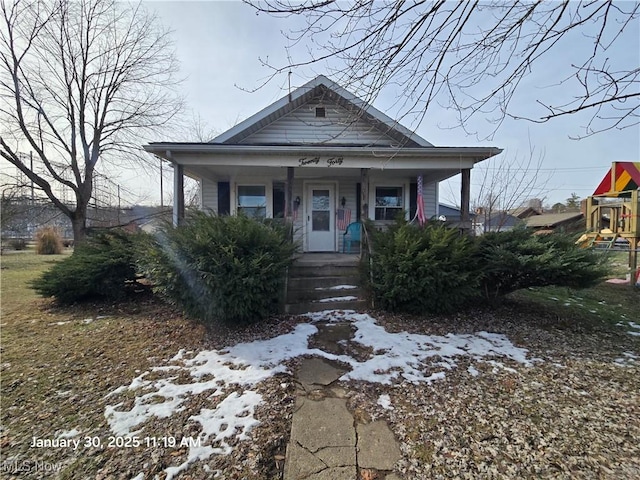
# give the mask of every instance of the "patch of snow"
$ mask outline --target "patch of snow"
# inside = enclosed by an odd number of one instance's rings
[[[95,320],[92,318],[87,318],[81,321],[85,324],[87,324],[91,323]]]
[[[145,479],[143,471],[136,476],[131,479],[132,480],[143,480]]]
[[[314,289],[316,290],[341,290],[356,289],[359,287],[352,285],[336,285],[338,286],[326,287],[318,287]]]
[[[474,377],[479,375],[479,371],[471,365],[467,368],[468,373]]]
[[[350,301],[357,300],[357,296],[341,296],[339,297],[335,297],[325,298],[318,300],[318,302],[323,303],[327,302],[346,301]]]
[[[636,364],[637,360],[640,360],[640,356],[637,355],[632,352],[623,352],[622,355],[624,356],[614,360],[614,364],[621,366],[626,366],[634,364]]]
[[[59,326],[64,325],[72,322],[70,321],[61,321],[57,322],[47,324],[50,326],[56,325]]]
[[[207,392],[211,399],[211,408],[203,408],[189,418],[202,426],[199,445],[190,445],[186,460],[178,466],[170,466],[165,471],[169,479],[187,469],[192,464],[216,454],[226,454],[230,452],[231,439],[246,440],[258,422],[254,416],[255,408],[262,403],[262,397],[254,389],[259,383],[278,373],[290,373],[284,364],[288,360],[305,355],[316,356],[345,363],[352,368],[340,380],[358,380],[389,385],[395,382],[430,383],[445,378],[446,372],[457,367],[456,358],[467,356],[478,362],[484,361],[509,371],[518,372],[493,359],[505,358],[528,367],[537,359],[527,359],[527,349],[514,346],[503,334],[484,332],[474,334],[422,335],[405,332],[389,333],[370,316],[349,310],[327,310],[308,314],[309,323],[298,324],[291,332],[271,339],[242,343],[220,350],[205,350],[192,354],[181,350],[164,365],[153,368],[132,379],[129,385],[119,387],[105,397],[131,392],[135,395],[133,405],[123,409],[124,402],[106,406],[104,414],[114,435],[124,436],[142,431],[145,422],[151,418],[166,418],[183,409],[189,396]],[[317,348],[308,348],[308,339],[319,330],[313,323],[318,321],[331,322],[349,321],[354,327],[354,341],[372,349],[374,353],[366,360],[360,361],[347,355],[336,355]],[[384,394],[378,401],[383,408],[392,407]],[[478,370],[469,366],[468,371],[472,374]],[[185,376],[185,372],[192,380],[185,382]]]
[[[59,438],[72,438],[79,435],[81,432],[76,428],[73,429],[68,431],[63,431],[56,437]]]
[[[492,364],[490,365],[494,366],[493,373],[497,373],[498,369],[502,369],[511,373],[519,373],[514,369],[506,366],[501,362],[496,361],[492,360],[488,360],[487,363]]]
[[[619,322],[615,325],[618,326],[627,328],[631,328],[633,330],[627,330],[629,331],[625,332],[633,336],[640,336],[640,324],[638,324],[632,321],[627,321],[623,322]]]
[[[198,415],[191,416],[189,420],[194,420],[201,424],[202,429],[197,446],[190,446],[186,461],[178,466],[165,469],[167,475],[165,480],[172,480],[174,476],[187,469],[189,465],[199,460],[206,460],[213,454],[229,454],[233,448],[225,441],[229,438],[236,437],[240,440],[248,440],[251,429],[259,423],[253,416],[255,409],[262,401],[262,396],[255,392],[248,390],[239,395],[236,391],[232,393],[217,405],[215,409],[202,409]],[[211,438],[213,443],[220,442],[220,446],[215,448],[210,445],[204,445]]]
[[[391,404],[391,400],[389,395],[387,394],[383,394],[381,395],[380,395],[377,401],[377,404],[381,406],[383,409],[388,410],[394,410],[394,408]]]

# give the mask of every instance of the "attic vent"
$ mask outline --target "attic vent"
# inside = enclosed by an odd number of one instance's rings
[[[326,111],[325,107],[316,107],[315,110],[315,117],[319,118],[323,118],[326,117]]]

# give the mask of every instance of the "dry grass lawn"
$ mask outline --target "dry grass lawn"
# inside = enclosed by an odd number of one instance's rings
[[[529,349],[530,355],[544,360],[532,367],[508,369],[479,368],[477,376],[461,366],[434,384],[384,388],[362,382],[349,384],[349,406],[362,417],[383,417],[390,423],[405,456],[395,469],[400,478],[640,478],[640,337],[627,333],[640,319],[640,290],[617,286],[605,285],[581,293],[565,289],[533,289],[515,294],[505,306],[495,311],[470,312],[452,317],[411,318],[373,313],[389,331],[405,330],[438,335],[486,330],[503,333],[516,345]],[[54,439],[77,428],[82,434],[73,438],[98,437],[105,443],[111,434],[105,419],[106,395],[151,368],[163,364],[182,348],[196,351],[234,341],[274,335],[301,320],[287,319],[277,327],[277,320],[247,332],[222,332],[214,339],[171,308],[148,295],[115,304],[99,303],[60,308],[30,291],[27,282],[62,258],[38,256],[28,251],[1,256],[1,424],[0,437],[2,478],[129,478],[144,470],[149,478],[163,478],[163,468],[185,452],[179,448],[97,448],[82,445],[76,452],[70,447],[31,448],[33,438]],[[252,442],[242,442],[228,459],[211,459],[211,467],[190,468],[180,478],[209,478],[206,468],[221,469],[221,479],[280,479],[292,405],[291,388],[272,398],[256,415],[263,424],[254,430]],[[394,409],[385,411],[376,403],[381,393],[389,393]],[[262,387],[266,399],[270,388],[280,388],[282,378]],[[178,417],[166,425],[180,428]]]

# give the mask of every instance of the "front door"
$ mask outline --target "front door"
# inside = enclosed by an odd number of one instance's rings
[[[335,185],[327,184],[329,185],[308,185],[307,190],[307,199],[306,203],[307,207],[307,223],[306,228],[308,243],[308,251],[313,252],[335,252]]]

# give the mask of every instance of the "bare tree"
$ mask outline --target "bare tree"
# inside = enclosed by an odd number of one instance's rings
[[[273,77],[294,67],[320,65],[333,70],[335,78],[370,101],[384,88],[390,86],[400,94],[401,115],[410,115],[416,127],[435,104],[455,109],[459,124],[468,131],[470,118],[480,114],[493,121],[492,135],[506,118],[524,118],[536,122],[545,122],[554,118],[585,112],[590,118],[581,137],[613,128],[627,128],[637,124],[640,111],[640,68],[637,55],[629,55],[627,62],[611,52],[618,45],[637,50],[640,3],[619,1],[565,1],[544,2],[535,0],[515,1],[374,1],[339,2],[331,0],[244,0],[259,11],[274,15],[306,17],[306,27],[289,33],[290,52],[288,65],[272,65]],[[526,87],[524,80],[532,74],[544,72],[544,88],[526,92],[527,100],[536,94],[535,104],[527,103],[526,108],[539,107],[537,112],[527,115],[520,112],[515,93]],[[306,41],[309,46],[307,57],[295,61],[296,48]],[[552,62],[555,53],[567,64],[560,68]],[[553,98],[558,92],[564,95],[558,104]]]
[[[18,168],[72,221],[75,242],[83,241],[86,231],[87,204],[92,196],[93,180],[100,162],[117,162],[136,154],[142,141],[140,136],[166,124],[180,110],[182,103],[175,91],[177,67],[168,31],[161,28],[156,18],[138,6],[114,0],[1,0],[0,48],[0,156]],[[38,168],[31,168],[19,151],[33,151]],[[72,191],[73,202],[64,202],[60,191]]]
[[[505,155],[473,169],[478,171],[479,184],[476,189],[472,206],[482,223],[484,232],[491,230],[502,230],[509,218],[510,212],[520,207],[526,206],[532,199],[540,199],[544,198],[547,185],[551,177],[550,173],[545,174],[541,169],[545,154],[536,152],[531,145],[528,155],[509,157]]]

